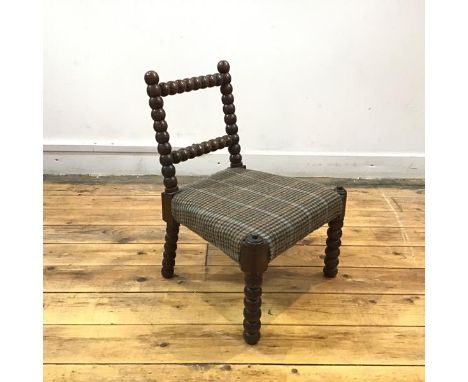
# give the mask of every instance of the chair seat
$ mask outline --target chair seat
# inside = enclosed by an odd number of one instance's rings
[[[341,214],[342,210],[342,202],[340,196],[333,190],[313,182],[241,168],[229,168],[187,186],[180,190],[172,199],[172,210],[175,220],[184,225],[220,249],[235,260],[239,261],[241,241],[249,234],[258,234],[267,242],[270,252],[270,260],[296,243],[310,233]]]

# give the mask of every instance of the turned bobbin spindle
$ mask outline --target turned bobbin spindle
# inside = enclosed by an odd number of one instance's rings
[[[267,244],[260,235],[254,233],[246,236],[241,245],[240,260],[240,265],[244,275],[245,284],[244,291],[244,297],[243,324],[244,330],[243,335],[244,339],[248,344],[253,345],[259,341],[260,337],[261,318],[262,290],[261,286],[263,274],[267,268],[269,260],[269,250]]]
[[[233,92],[233,88],[231,84],[231,75],[229,74],[230,66],[227,61],[224,60],[219,62],[217,68],[221,78],[221,82],[220,91],[222,95],[223,111],[225,115],[224,117],[224,121],[226,125],[225,129],[226,133],[231,136],[237,133],[237,118],[235,114],[234,97],[232,93]],[[240,146],[238,145],[233,149],[233,139],[231,138],[228,146],[228,150],[230,154],[230,159],[231,167],[242,167],[242,157],[240,153]]]
[[[342,228],[344,224],[344,219],[346,206],[347,192],[343,187],[340,186],[335,189],[342,199],[342,213],[337,217],[328,223],[327,236],[323,271],[324,277],[333,278],[337,275],[338,271],[339,259],[341,242],[342,232]]]
[[[165,120],[166,115],[164,109],[164,103],[162,97],[165,94],[166,84],[159,84],[159,77],[157,73],[153,71],[148,71],[144,78],[147,85],[147,93],[150,98],[149,103],[151,109],[151,116],[153,120],[153,127],[156,133],[155,138],[158,144],[158,152],[160,156],[160,162],[162,166],[161,172],[163,176],[163,184],[164,182],[166,192],[176,192],[178,189],[177,184],[177,180],[175,176],[175,169],[173,165],[172,148],[169,142],[170,137],[167,131],[167,124]],[[167,87],[169,91],[174,91],[178,86],[171,81],[171,85]]]

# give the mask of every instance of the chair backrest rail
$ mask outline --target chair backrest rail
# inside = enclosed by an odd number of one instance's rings
[[[214,74],[204,75],[201,76],[183,79],[181,79],[174,81],[162,82],[157,85],[152,85],[160,88],[160,95],[164,97],[170,95],[181,94],[185,92],[195,91],[198,90],[217,86],[221,86],[224,82],[228,83],[230,79],[229,73],[223,75],[219,73]],[[157,89],[152,89],[156,95],[157,91],[158,93]]]
[[[207,153],[216,151],[232,145],[233,140],[232,136],[228,135],[224,135],[224,136],[213,139],[189,146],[172,151],[172,155],[173,163],[176,164],[202,155]]]

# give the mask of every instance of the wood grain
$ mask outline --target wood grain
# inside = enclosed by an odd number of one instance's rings
[[[163,247],[163,243],[151,244],[98,244],[44,244],[44,265],[153,265],[160,264],[162,259]],[[180,265],[204,265],[206,260],[207,244],[179,244],[177,251],[177,263]]]
[[[391,382],[424,380],[424,223],[424,189],[393,187],[348,187],[348,210],[343,231],[339,273],[336,279],[326,280],[322,275],[326,228],[315,231],[272,262],[265,274],[261,341],[253,348],[242,341],[243,276],[235,262],[194,233],[182,227],[178,247],[175,279],[165,280],[159,274],[165,227],[161,217],[160,194],[164,187],[146,180],[140,183],[125,181],[114,183],[92,178],[92,184],[44,182],[44,381],[218,381],[362,381]]]
[[[94,184],[80,183],[64,183],[44,182],[43,189],[45,194],[49,196],[55,195],[59,196],[72,195],[113,195],[130,196],[159,195],[163,191],[164,187],[156,182],[150,183],[111,183],[103,182]],[[424,198],[425,193],[424,188],[385,187],[354,187],[346,186],[349,195],[357,197],[361,196],[366,198],[371,197],[409,197]],[[192,181],[182,182],[182,189],[184,184],[190,183]]]
[[[108,226],[85,225],[63,226],[44,226],[43,234],[45,243],[117,243],[121,244],[132,243],[145,243],[164,244],[165,226],[161,222],[161,225],[145,226],[134,226],[130,225],[122,226]],[[203,239],[191,231],[182,226],[179,236],[179,243],[206,243]]]
[[[44,244],[44,265],[158,265],[162,259],[163,243],[152,244],[119,244],[105,243],[85,244],[81,243],[63,244]],[[392,268],[424,268],[424,247],[409,247],[348,246],[344,245],[340,248],[342,254],[340,260],[342,266],[349,267],[364,267],[369,268],[373,267]],[[207,251],[207,244],[183,244],[178,245],[177,256],[177,265],[204,265],[207,259],[207,266],[215,266],[236,265],[235,261],[210,244]],[[324,245],[296,245],[270,262],[269,267],[284,266],[322,266],[324,255]]]
[[[140,210],[148,209],[152,211],[161,211],[161,196],[159,195],[142,195],[138,196],[132,195],[77,195],[73,196],[65,195],[46,195],[43,199],[43,205],[44,209],[58,209],[56,210],[72,208],[93,209],[117,208],[121,209]]]
[[[44,209],[44,225],[86,225],[90,224],[97,225],[147,225],[152,226],[156,223],[159,225],[163,224],[160,210],[139,208],[134,209],[113,207],[107,207],[103,208],[78,208]],[[350,227],[424,227],[424,212],[380,211],[355,210],[347,212],[346,221],[346,225]]]
[[[190,324],[238,324],[240,319],[243,306],[243,293],[237,293],[46,293],[44,297],[44,324],[55,324],[185,324],[190,317]],[[301,325],[332,325],[419,326],[424,325],[424,296],[411,295],[308,294],[286,293],[267,293],[263,295],[262,314],[262,324]]]
[[[43,187],[44,196],[84,196],[89,195],[104,196],[108,195],[115,196],[159,196],[163,190],[164,187],[155,183],[109,183],[101,184],[71,183],[62,183],[44,182]]]
[[[76,195],[46,195],[43,199],[43,205],[45,209],[68,209],[72,208],[95,209],[115,208],[124,209],[145,209],[161,213],[161,200],[160,195],[143,195],[139,196],[131,195]],[[347,202],[347,211],[357,211],[361,210],[372,211],[424,211],[424,198],[418,197],[395,197],[386,199],[382,197],[369,197],[357,194]]]
[[[87,382],[91,381],[110,382],[154,382],[158,381],[173,382],[193,382],[208,381],[213,382],[221,380],[227,382],[235,381],[262,382],[312,381],[317,382],[360,382],[364,381],[381,382],[424,382],[424,367],[418,366],[339,366],[273,365],[265,365],[251,364],[247,365],[225,364],[204,364],[178,365],[161,365],[151,364],[129,365],[45,365],[44,372],[44,379],[50,382]]]
[[[159,272],[160,266],[45,266],[44,271],[44,291],[49,292],[192,292],[230,292],[243,290],[243,276],[238,267],[234,266],[218,267],[176,266],[176,275],[173,279],[167,280],[161,278]],[[328,293],[371,293],[394,294],[424,294],[424,269],[386,269],[380,268],[370,269],[341,267],[338,276],[334,279],[328,279],[324,278],[320,267],[273,267],[264,272],[264,292]]]
[[[43,231],[44,243],[158,243],[164,243],[164,226],[138,226],[134,225],[114,226],[79,225],[75,226],[45,226]],[[368,227],[349,227],[345,225],[343,229],[343,241],[347,240],[345,245],[370,246],[424,246],[425,237],[423,228],[390,228]],[[324,245],[326,238],[326,228],[322,227],[298,242],[302,245]],[[203,239],[186,228],[181,226],[178,243],[206,243]]]
[[[330,364],[389,365],[422,365],[424,354],[424,328],[410,327],[393,327],[391,331],[387,327],[335,326],[299,326],[263,325],[262,330],[262,340],[254,347],[244,344],[241,337],[242,325],[70,325],[44,326],[44,363],[202,363],[208,360],[213,363],[251,363],[253,358],[258,363]]]
[[[346,267],[360,267],[371,268],[375,267],[390,268],[424,268],[424,247],[413,247],[409,246],[405,247],[351,246],[341,245],[340,265]],[[313,266],[323,266],[324,253],[325,245],[296,245],[291,248],[274,259],[269,265],[269,267],[282,266],[300,266],[304,267]],[[207,265],[214,266],[235,265],[234,260],[227,256],[221,251],[212,245],[208,245],[208,250]]]

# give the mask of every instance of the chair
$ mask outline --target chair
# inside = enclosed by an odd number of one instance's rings
[[[166,232],[161,274],[166,279],[173,278],[179,228],[183,224],[239,263],[245,277],[243,323],[243,338],[251,346],[260,340],[262,277],[270,261],[311,232],[328,223],[326,246],[323,272],[325,277],[334,278],[338,271],[340,248],[347,193],[343,187],[337,187],[333,190],[322,185],[303,180],[246,169],[242,161],[231,81],[230,66],[227,61],[219,61],[217,68],[219,73],[160,83],[158,74],[153,71],[146,72],[145,77],[158,149],[165,189],[162,195],[162,216],[166,224]],[[163,97],[208,88],[219,86],[221,91],[226,135],[176,150],[170,145],[165,116]],[[226,147],[230,154],[230,167],[204,179],[179,189],[174,165]]]

